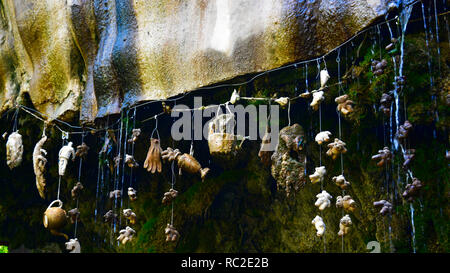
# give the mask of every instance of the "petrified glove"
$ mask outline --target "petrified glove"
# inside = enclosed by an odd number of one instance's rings
[[[162,150],[160,146],[160,141],[157,139],[151,138],[150,141],[151,144],[149,149],[147,155],[146,159],[144,163],[144,167],[148,172],[155,173],[157,170],[160,174],[162,170],[161,155]]]

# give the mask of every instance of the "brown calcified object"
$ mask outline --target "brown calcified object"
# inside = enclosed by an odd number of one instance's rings
[[[136,142],[138,138],[141,133],[141,129],[137,128],[139,129],[134,129],[132,130],[132,134],[131,138],[126,141],[129,143],[134,143]]]
[[[392,38],[391,41],[391,43],[386,46],[385,49],[386,51],[390,51],[394,49],[395,47],[396,42],[397,44],[398,39],[394,38]]]
[[[172,201],[177,197],[178,193],[179,192],[173,189],[170,189],[169,192],[164,193],[164,196],[162,200],[162,204],[167,204],[165,205],[171,204]]]
[[[79,182],[77,182],[75,186],[72,188],[71,193],[72,199],[74,200],[78,198],[81,192],[84,188],[84,186]]]
[[[177,241],[180,235],[178,231],[172,226],[174,225],[168,224],[167,225],[166,229],[165,227],[166,242],[173,242]]]
[[[345,195],[344,197],[340,196],[337,197],[336,202],[336,207],[338,208],[342,208],[347,212],[354,212],[356,208],[356,203],[352,198],[350,195]]]
[[[408,120],[406,120],[403,125],[399,126],[399,128],[396,134],[396,136],[398,139],[402,139],[407,138],[407,137],[413,126],[412,125]]]
[[[347,189],[348,186],[350,186],[350,182],[346,181],[345,177],[343,175],[339,175],[332,178],[332,180],[337,186],[343,190]]]
[[[114,157],[114,160],[113,158],[115,168],[118,168],[122,159],[120,155],[116,155],[118,156]]]
[[[413,178],[413,180],[411,184],[407,184],[405,188],[405,190],[402,195],[408,202],[413,202],[416,196],[418,195],[419,191],[423,186],[422,182],[418,179],[417,178]]]
[[[79,208],[75,208],[68,211],[68,216],[72,225],[73,224],[76,222],[79,217],[80,213],[78,209]]]
[[[372,156],[372,160],[379,160],[379,162],[377,164],[378,167],[381,167],[390,163],[392,159],[392,154],[388,148],[389,147],[385,147],[381,150],[379,150],[377,155]]]
[[[138,168],[139,166],[139,165],[136,161],[132,155],[130,155],[126,154],[125,157],[125,165],[126,163],[129,168]]]
[[[408,169],[410,165],[415,156],[415,149],[406,149],[404,152],[403,156],[404,158],[403,168]]]
[[[128,195],[130,199],[130,201],[134,201],[137,200],[137,193],[135,189],[131,187],[129,187],[128,190]]]
[[[148,172],[155,173],[157,170],[160,174],[162,170],[161,155],[162,150],[160,146],[160,142],[159,139],[150,138],[150,146],[143,166]]]
[[[390,114],[390,110],[393,99],[393,98],[390,94],[386,93],[383,93],[381,98],[380,101],[380,105],[381,103],[379,110],[383,112],[386,116],[389,116]]]
[[[345,116],[346,116],[354,111],[352,106],[354,103],[353,101],[348,99],[350,97],[346,94],[335,98],[335,102],[338,104],[337,109],[340,112]]]
[[[130,224],[133,225],[136,223],[136,214],[130,209],[124,209],[123,212],[124,217],[129,220]]]
[[[123,193],[119,190],[113,190],[115,191],[111,191],[109,194],[109,198],[112,199],[117,199],[121,198],[122,194]]]
[[[69,237],[65,234],[58,231],[59,230],[65,226],[67,221],[67,215],[66,211],[62,208],[63,204],[61,200],[54,200],[48,207],[44,214],[43,219],[43,223],[45,228],[49,229],[52,234],[58,236],[64,236],[67,241]],[[59,207],[52,207],[55,203],[59,203]]]
[[[341,154],[343,154],[347,152],[346,146],[345,148],[346,143],[342,141],[335,137],[334,142],[330,143],[327,145],[329,148],[326,153],[327,155],[332,157],[333,161],[334,160]]]
[[[379,213],[383,216],[384,216],[389,213],[389,215],[392,211],[393,207],[391,203],[385,200],[381,200],[373,203],[374,206],[377,207],[381,207],[381,209]]]
[[[261,161],[265,166],[269,166],[271,162],[271,157],[273,153],[273,151],[269,148],[270,146],[271,140],[270,127],[267,127],[266,129],[266,133],[264,134],[259,152],[258,153],[259,158],[260,156]]]
[[[187,172],[193,174],[199,173],[203,182],[206,176],[209,171],[209,168],[202,168],[199,162],[191,155],[186,153],[182,154],[178,149],[173,150],[173,149],[169,147],[161,153],[162,159],[170,162],[176,160],[179,168],[179,173],[181,176],[182,170]]]
[[[119,234],[120,234],[118,238],[117,239],[121,244],[125,244],[129,242],[133,239],[136,232],[135,230],[128,226],[124,229],[120,230]]]
[[[41,198],[45,199],[45,189],[46,185],[45,174],[45,168],[47,161],[48,160],[44,157],[47,155],[47,151],[42,148],[48,137],[44,135],[38,142],[35,146],[34,148],[33,155],[33,167],[36,178],[36,186],[41,197]]]
[[[85,158],[88,153],[89,148],[90,149],[83,141],[82,144],[77,146],[76,149],[75,157],[78,157]]]
[[[301,99],[302,98],[306,98],[304,99],[309,98],[310,98],[312,94],[311,92],[307,91],[303,92],[305,93],[300,94]]]
[[[162,106],[163,112],[167,114],[171,114],[172,109],[170,108],[172,107],[168,106],[165,102],[162,102]]]
[[[338,233],[338,236],[343,236],[348,234],[350,230],[350,225],[351,227],[352,223],[350,216],[348,214],[341,218],[339,226],[340,229]]]
[[[384,73],[384,71],[386,68],[388,63],[387,62],[385,59],[380,60],[382,61],[378,61],[376,60],[372,61],[372,70],[374,75],[378,76]]]
[[[104,217],[104,221],[107,222],[113,222],[111,221],[116,220],[118,215],[111,210],[110,210],[102,217]]]

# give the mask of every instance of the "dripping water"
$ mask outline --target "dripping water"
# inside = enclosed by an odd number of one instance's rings
[[[412,203],[410,203],[411,222],[412,228],[411,234],[412,238],[413,248],[413,253],[416,253],[416,242],[415,233],[414,216],[414,208]]]

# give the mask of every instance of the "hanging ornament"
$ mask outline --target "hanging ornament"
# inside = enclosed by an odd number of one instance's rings
[[[78,220],[79,218],[80,213],[78,209],[79,208],[75,208],[68,211],[68,216],[70,220],[71,224],[73,224],[77,221],[80,221]]]
[[[66,250],[69,250],[69,253],[81,253],[81,246],[77,238],[73,239],[70,239],[69,242],[65,242]]]
[[[412,183],[406,185],[405,190],[402,195],[408,202],[413,202],[415,198],[416,198],[420,191],[420,190],[423,186],[422,182],[418,179],[414,177],[412,180]]]
[[[132,130],[132,134],[131,138],[126,141],[129,143],[134,143],[136,142],[138,138],[141,133],[141,129],[137,128],[139,129],[134,129]]]
[[[135,189],[131,187],[129,187],[128,190],[128,195],[131,201],[133,201],[137,200],[137,193]]]
[[[312,221],[312,223],[315,227],[317,232],[316,231],[316,236],[320,237],[323,236],[324,233],[326,229],[325,223],[323,221],[322,217],[321,217],[317,215]]]
[[[162,102],[162,106],[163,112],[170,115],[172,110],[171,107],[164,102]]]
[[[235,88],[234,90],[231,97],[229,102],[232,104],[235,104],[238,100],[239,102],[240,97],[238,92],[237,92]]]
[[[143,166],[148,172],[155,173],[157,170],[160,174],[162,170],[161,155],[162,150],[160,146],[160,142],[159,139],[150,138],[150,146]]]
[[[113,158],[114,163],[114,167],[117,168],[120,166],[120,163],[122,159],[120,155],[118,155]]]
[[[112,190],[114,191],[110,191],[109,196],[110,199],[120,199],[122,197],[122,193],[121,190]]]
[[[329,148],[326,153],[327,155],[332,157],[333,161],[334,160],[341,154],[345,154],[347,151],[346,147],[346,143],[342,141],[335,137],[334,142],[330,143],[327,145]]]
[[[75,157],[77,157],[85,159],[87,154],[88,154],[88,150],[91,149],[85,144],[87,143],[82,142],[82,144],[77,146],[77,151],[76,149]]]
[[[344,216],[343,216],[340,221],[339,227],[340,229],[338,233],[338,236],[344,236],[348,234],[350,230],[350,225],[351,227],[352,223],[350,216],[348,214]]]
[[[403,125],[400,125],[398,130],[396,134],[397,139],[403,139],[407,138],[409,133],[411,130],[413,126],[408,120],[406,120]]]
[[[382,61],[374,60],[372,62],[372,70],[374,75],[377,76],[382,75],[388,64],[386,60],[384,59],[380,60]]]
[[[346,116],[354,111],[352,106],[354,103],[353,101],[348,99],[350,97],[346,94],[335,98],[335,102],[338,104],[337,109],[340,112],[345,116]]]
[[[126,163],[129,168],[138,168],[139,166],[139,165],[136,161],[132,155],[130,155],[126,154],[125,157],[125,165]]]
[[[354,212],[356,208],[356,203],[349,194],[344,196],[338,196],[336,200],[336,207],[338,208],[342,208],[347,212]]]
[[[403,154],[404,159],[403,168],[408,169],[412,161],[415,157],[415,154],[416,150],[414,149],[406,149]]]
[[[118,216],[118,215],[111,210],[110,210],[102,217],[104,217],[104,221],[105,223],[110,222],[116,221]]]
[[[261,161],[264,165],[265,166],[269,166],[271,162],[271,157],[273,153],[274,152],[270,149],[271,139],[270,128],[268,125],[266,128],[266,131],[262,139],[261,145],[260,149],[258,153],[258,157],[260,157]]]
[[[317,201],[316,199],[315,205],[319,210],[323,211],[325,208],[330,207],[331,203],[332,196],[327,192],[324,190],[322,190],[322,192],[316,195]]]
[[[166,241],[167,242],[173,242],[177,241],[180,235],[178,231],[172,226],[174,225],[168,224],[167,225],[165,229]]]
[[[75,186],[72,188],[71,193],[72,199],[75,200],[79,197],[81,192],[84,188],[84,186],[79,182],[77,182]]]
[[[66,225],[67,215],[66,210],[62,209],[63,203],[61,200],[54,200],[48,207],[44,214],[43,221],[44,227],[50,230],[51,233],[56,236],[62,236],[66,238],[67,241],[69,237],[65,234],[58,231]],[[52,207],[55,203],[59,203],[59,207]]]
[[[386,51],[390,51],[394,50],[398,41],[398,39],[393,37],[391,39],[391,43],[386,46],[385,49]]]
[[[48,160],[44,157],[47,155],[47,151],[42,148],[48,137],[44,135],[38,142],[35,146],[33,152],[33,165],[34,173],[36,177],[36,186],[41,197],[41,198],[45,199],[45,190],[46,185],[45,174],[45,169],[47,161]]]
[[[321,102],[325,99],[323,91],[315,91],[317,92],[312,91],[313,99],[310,105],[314,111],[317,111]]]
[[[381,98],[380,101],[380,105],[381,103],[379,110],[383,112],[385,116],[389,116],[390,114],[390,110],[393,99],[392,94],[391,96],[392,91],[388,93],[383,93]]]
[[[322,90],[326,88],[326,85],[328,81],[330,78],[330,76],[327,70],[328,69],[324,69],[320,71],[320,83],[321,85],[320,90]]]
[[[340,176],[334,176],[332,179],[332,180],[339,188],[343,190],[347,189],[350,185],[350,182],[346,181],[345,177],[342,175],[338,175]]]
[[[378,167],[381,167],[390,163],[392,159],[392,154],[388,148],[389,147],[384,147],[383,150],[379,150],[377,155],[372,156],[372,160],[379,160],[379,162],[377,164]]]
[[[377,207],[381,207],[381,209],[379,213],[383,216],[387,215],[385,214],[390,214],[392,211],[393,207],[391,203],[385,200],[381,200],[373,203],[374,206]]]
[[[19,131],[16,131],[9,135],[8,140],[6,144],[7,164],[10,169],[12,169],[20,165],[22,161],[23,150],[22,137],[18,132]]]
[[[176,161],[179,168],[179,173],[181,176],[182,170],[187,172],[193,174],[199,173],[203,182],[205,178],[210,169],[208,168],[202,168],[199,162],[191,155],[186,153],[182,154],[178,149],[173,150],[173,149],[169,147],[162,152],[162,159],[169,162]]]
[[[314,184],[318,182],[322,182],[326,174],[326,170],[325,166],[319,166],[321,167],[316,167],[315,170],[314,174],[310,175],[309,174],[309,178],[312,184]]]
[[[321,132],[320,132],[316,135],[315,140],[320,146],[321,144],[329,141],[330,139],[331,132],[327,131],[323,131]]]
[[[136,214],[130,209],[124,209],[123,212],[124,217],[129,220],[130,224],[133,225],[136,223]]]
[[[162,204],[163,204],[167,205],[172,203],[173,200],[177,197],[178,193],[179,192],[173,189],[170,189],[169,192],[164,193],[164,196],[162,200]]]
[[[133,239],[136,232],[135,230],[128,226],[124,229],[120,230],[119,234],[120,234],[117,239],[121,244],[125,244],[129,242]]]
[[[281,97],[275,100],[276,104],[277,103],[283,108],[287,106],[289,102],[289,98],[287,97]]]
[[[72,160],[76,159],[75,158],[75,152],[73,146],[72,148],[73,143],[71,142],[69,142],[69,143],[61,148],[59,152],[59,174],[60,176],[64,176],[69,159],[72,157]]]

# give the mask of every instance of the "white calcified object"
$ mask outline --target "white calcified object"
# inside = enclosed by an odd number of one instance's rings
[[[230,99],[230,103],[233,104],[235,104],[240,98],[239,94],[236,90],[235,88]]]
[[[130,209],[124,209],[123,211],[123,215],[126,216],[124,217],[130,221],[130,224],[134,225],[136,222],[136,214]]]
[[[338,196],[336,199],[336,207],[338,208],[342,208],[346,211],[354,212],[356,208],[356,203],[349,194],[344,196]]]
[[[137,198],[137,192],[134,188],[130,187],[128,189],[128,195],[131,201],[135,201]]]
[[[61,148],[59,152],[59,174],[60,176],[64,176],[67,165],[71,155],[73,160],[75,157],[75,152],[73,146],[72,148],[73,143],[71,142],[69,142],[69,143]]]
[[[35,146],[34,148],[33,155],[33,167],[36,178],[36,186],[41,197],[41,198],[45,199],[45,189],[46,183],[44,175],[45,171],[45,167],[48,160],[44,157],[48,154],[46,150],[42,148],[48,137],[44,135],[38,142]]]
[[[326,229],[325,223],[324,223],[322,218],[320,216],[316,216],[312,221],[312,223],[315,227],[317,231],[316,235],[319,237],[321,237],[324,233]]]
[[[70,250],[69,253],[81,253],[81,247],[79,242],[77,238],[74,239],[70,239],[69,242],[65,242],[66,250]]]
[[[22,158],[23,150],[22,137],[17,131],[8,136],[8,140],[6,144],[7,162],[8,168],[12,169],[20,165]]]
[[[118,238],[117,239],[121,244],[125,244],[133,239],[133,237],[136,233],[135,230],[128,226],[124,229],[120,230],[119,234],[120,234]]]
[[[330,77],[328,72],[325,68],[324,70],[321,70],[320,75],[321,88],[319,89],[324,89],[326,86],[326,84]]]
[[[279,104],[281,107],[285,107],[289,102],[289,98],[287,97],[281,97],[275,100],[275,102]]]
[[[322,192],[316,195],[317,201],[315,202],[315,206],[319,208],[319,210],[323,211],[326,207],[330,207],[332,197],[329,193],[324,190]]]
[[[352,222],[350,217],[348,214],[341,218],[339,226],[340,229],[338,233],[338,236],[343,236],[349,233],[350,229],[350,227],[352,224]]]
[[[321,132],[320,132],[316,135],[315,140],[319,145],[320,145],[325,142],[328,142],[330,139],[331,132],[327,131],[323,131]]]
[[[333,177],[332,180],[335,184],[343,190],[350,186],[350,182],[346,180],[344,176],[341,173],[341,175]]]
[[[325,166],[319,166],[321,167],[316,167],[315,170],[314,174],[310,175],[309,177],[311,181],[311,183],[315,184],[316,183],[323,180],[324,177],[326,173],[326,169]]]
[[[319,105],[324,99],[324,92],[322,91],[318,91],[313,93],[313,99],[310,105],[313,109],[313,110],[317,110],[319,106]]]

